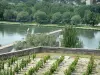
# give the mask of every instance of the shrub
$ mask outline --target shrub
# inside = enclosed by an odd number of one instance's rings
[[[87,75],[91,74],[94,63],[94,56],[92,56],[91,55],[90,60],[88,64],[87,69],[85,73],[83,73],[83,75]]]
[[[4,61],[0,61],[0,70],[3,69],[4,69]]]
[[[37,63],[35,67],[31,68],[28,72],[28,75],[31,75],[35,72],[39,70],[39,68],[41,68],[42,67],[45,62],[46,64],[46,61],[51,57],[49,56],[50,55],[46,56]]]
[[[29,33],[25,39],[25,41],[20,41],[16,42],[16,45],[15,43],[14,48],[18,50],[21,49],[32,47],[41,46],[56,46],[56,40],[55,36],[51,35],[41,34],[37,35],[39,34],[35,35],[37,34],[31,34],[33,35],[30,34]]]
[[[50,57],[50,55],[46,56],[45,56],[43,61],[44,61],[45,64],[47,59],[48,60]]]
[[[66,74],[64,75],[70,75],[72,74],[70,73],[74,71],[78,61],[79,57],[76,57],[75,59],[69,67],[67,71],[67,68],[64,73]]]
[[[33,60],[36,56],[36,54],[33,54],[32,56]]]
[[[15,62],[17,59],[18,58],[14,56],[13,58],[12,56],[12,58],[8,60],[8,66],[9,68],[11,64],[12,66],[13,62],[14,64]]]
[[[14,70],[17,74],[19,71],[19,69],[18,62],[14,69]]]
[[[61,62],[64,60],[64,56],[62,56],[58,59],[57,59],[55,63],[53,63],[53,64],[50,69],[50,70],[44,73],[44,75],[52,75],[54,72],[54,70],[55,72]]]
[[[63,31],[63,39],[62,44],[64,47],[75,48],[79,48],[83,47],[83,43],[81,42],[77,36],[77,33],[75,28],[71,26],[66,26],[64,30]]]

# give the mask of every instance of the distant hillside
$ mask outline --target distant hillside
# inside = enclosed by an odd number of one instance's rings
[[[89,5],[86,5],[85,1],[83,0],[0,0],[0,21],[6,21],[23,22],[36,22],[42,24],[51,24],[49,23],[56,24],[81,24],[79,23],[84,24],[89,24],[93,25],[98,23],[100,20],[100,5],[93,4]]]
[[[18,2],[22,1],[25,2],[29,0],[8,0],[6,1],[13,2]]]
[[[77,3],[81,3],[82,0],[5,0],[5,1],[17,3],[20,2],[27,2],[32,1],[30,2],[34,1],[32,2],[37,1],[41,1],[54,2],[60,2],[67,3],[71,3],[76,2]]]

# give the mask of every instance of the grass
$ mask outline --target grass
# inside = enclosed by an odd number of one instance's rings
[[[29,25],[36,26],[37,24],[38,23],[32,22],[12,22],[4,21],[0,21],[0,24],[13,25]]]
[[[4,21],[0,21],[0,24],[4,24],[11,25],[9,24],[14,25],[27,25],[34,26],[38,26],[51,27],[55,27],[64,28],[66,26],[64,25],[52,24],[40,24],[33,22],[10,22]],[[88,26],[84,25],[78,25],[76,26],[75,27],[75,28],[80,29],[93,30],[100,30],[100,26],[92,26],[86,25]]]
[[[80,29],[91,30],[100,30],[100,27],[96,26],[93,27],[89,26],[85,26],[87,27],[84,26],[82,27],[76,27],[74,28]]]
[[[58,56],[56,55],[60,56],[64,55],[62,56],[70,56],[74,57],[78,56],[84,58],[90,58],[92,56],[90,55],[78,54],[73,54],[69,53],[71,54],[67,53],[69,54],[65,53],[37,53],[37,57],[43,57],[47,55],[54,56]],[[100,59],[100,56],[94,56],[95,59]]]

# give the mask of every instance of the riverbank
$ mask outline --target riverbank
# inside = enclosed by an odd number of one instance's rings
[[[27,23],[23,22],[25,23],[21,22],[10,22],[4,21],[0,21],[0,24],[13,25],[37,25],[37,23]]]
[[[25,25],[36,26],[49,27],[53,27],[64,28],[66,26],[64,25],[52,24],[40,24],[32,22],[28,23],[23,22],[25,23],[21,22],[10,22],[4,21],[0,21],[0,24],[13,25]],[[85,26],[81,25],[83,26],[79,25],[81,26],[75,26],[76,29],[80,29],[89,30],[100,30],[100,26]]]

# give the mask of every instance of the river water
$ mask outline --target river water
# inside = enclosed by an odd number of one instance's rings
[[[42,27],[30,26],[16,25],[0,25],[0,43],[1,45],[5,45],[13,43],[15,41],[21,40],[26,36],[27,32],[28,29],[29,31],[29,32],[33,34],[34,33],[45,33],[50,32],[56,30],[60,29],[59,28],[51,27]],[[78,30],[78,35],[77,35],[79,38],[83,43],[83,47],[86,48],[94,49],[98,48],[100,39],[100,31],[88,30]]]
[[[29,26],[17,25],[0,25],[0,43],[1,45],[5,45],[13,43],[14,41],[18,41],[24,39],[27,34],[27,31],[33,34],[36,33],[41,33],[50,32],[58,29],[59,28],[45,27]]]

